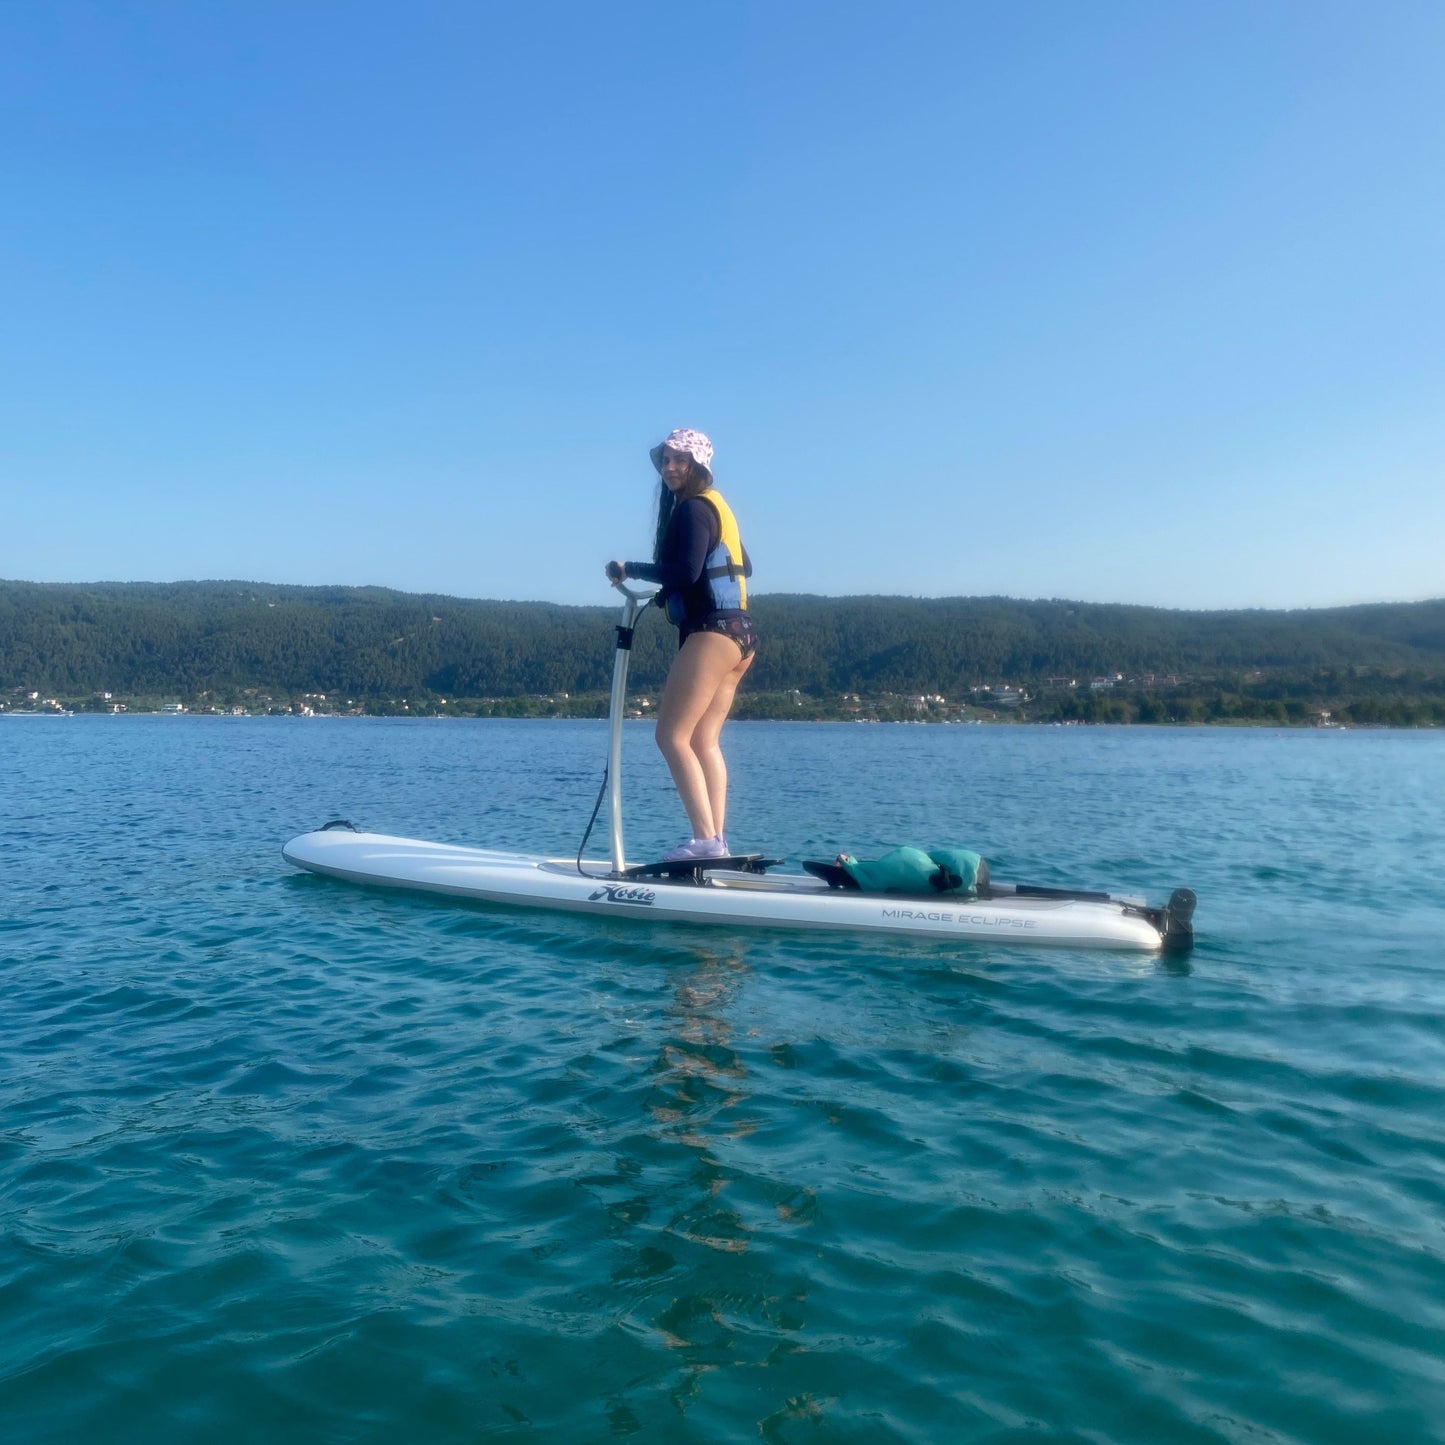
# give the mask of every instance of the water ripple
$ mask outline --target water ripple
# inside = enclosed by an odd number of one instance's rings
[[[280,865],[279,840],[338,812],[394,831],[554,850],[591,806],[597,726],[76,719],[7,740],[21,842],[0,895],[0,961],[9,1005],[0,1071],[0,1408],[15,1440],[694,1440],[980,1442],[1421,1442],[1445,1438],[1445,970],[1443,749],[1429,737],[1131,730],[738,728],[732,750],[740,825],[795,855],[963,842],[1040,881],[1199,889],[1201,945],[1188,963],[982,947],[946,955],[904,942],[647,927],[344,889]],[[627,735],[639,849],[671,840],[670,795],[642,732]]]

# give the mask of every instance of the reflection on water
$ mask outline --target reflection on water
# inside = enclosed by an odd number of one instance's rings
[[[682,1372],[668,1383],[669,1399],[683,1413],[698,1394],[705,1376],[722,1368],[761,1368],[800,1349],[795,1339],[806,1323],[807,1278],[794,1273],[780,1276],[759,1242],[768,1229],[805,1226],[816,1213],[808,1190],[762,1180],[727,1161],[730,1150],[757,1128],[750,1109],[756,1084],[732,1038],[742,997],[752,976],[743,944],[724,950],[688,945],[695,962],[669,974],[669,990],[644,1102],[646,1150],[618,1160],[618,1174],[639,1186],[609,1206],[615,1236],[626,1253],[611,1273],[614,1281],[633,1290],[631,1311],[682,1364]],[[659,1190],[646,1187],[656,1170],[636,1155],[662,1150],[668,1164]],[[788,1409],[807,1415],[808,1404],[795,1401]]]

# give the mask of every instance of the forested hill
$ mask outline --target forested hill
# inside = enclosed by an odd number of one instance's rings
[[[379,697],[477,697],[605,690],[609,684],[617,606],[578,607],[407,594],[376,588],[285,587],[235,582],[48,584],[0,581],[0,689],[74,696],[102,689],[125,695],[231,693],[243,688]],[[936,692],[957,696],[978,683],[1036,683],[1051,677],[1157,674],[1219,676],[1257,669],[1303,676],[1363,670],[1435,679],[1445,676],[1445,600],[1313,610],[1190,612],[1130,606],[986,598],[926,599],[768,595],[755,598],[754,612],[765,642],[748,686],[755,689],[825,693]],[[676,634],[651,610],[640,624],[632,671],[638,688],[658,686]]]

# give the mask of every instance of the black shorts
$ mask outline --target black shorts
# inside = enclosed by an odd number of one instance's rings
[[[739,646],[743,661],[755,655],[758,639],[752,619],[744,613],[707,618],[697,623],[684,624],[680,629],[679,642],[680,648],[691,634],[705,632],[715,632],[729,637]]]

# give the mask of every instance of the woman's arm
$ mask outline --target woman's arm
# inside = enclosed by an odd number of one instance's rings
[[[660,584],[667,592],[677,591],[697,583],[703,575],[708,554],[716,543],[713,533],[717,515],[711,506],[697,498],[691,498],[680,503],[668,531],[663,561],[657,562],[628,561],[624,564],[626,577]]]

